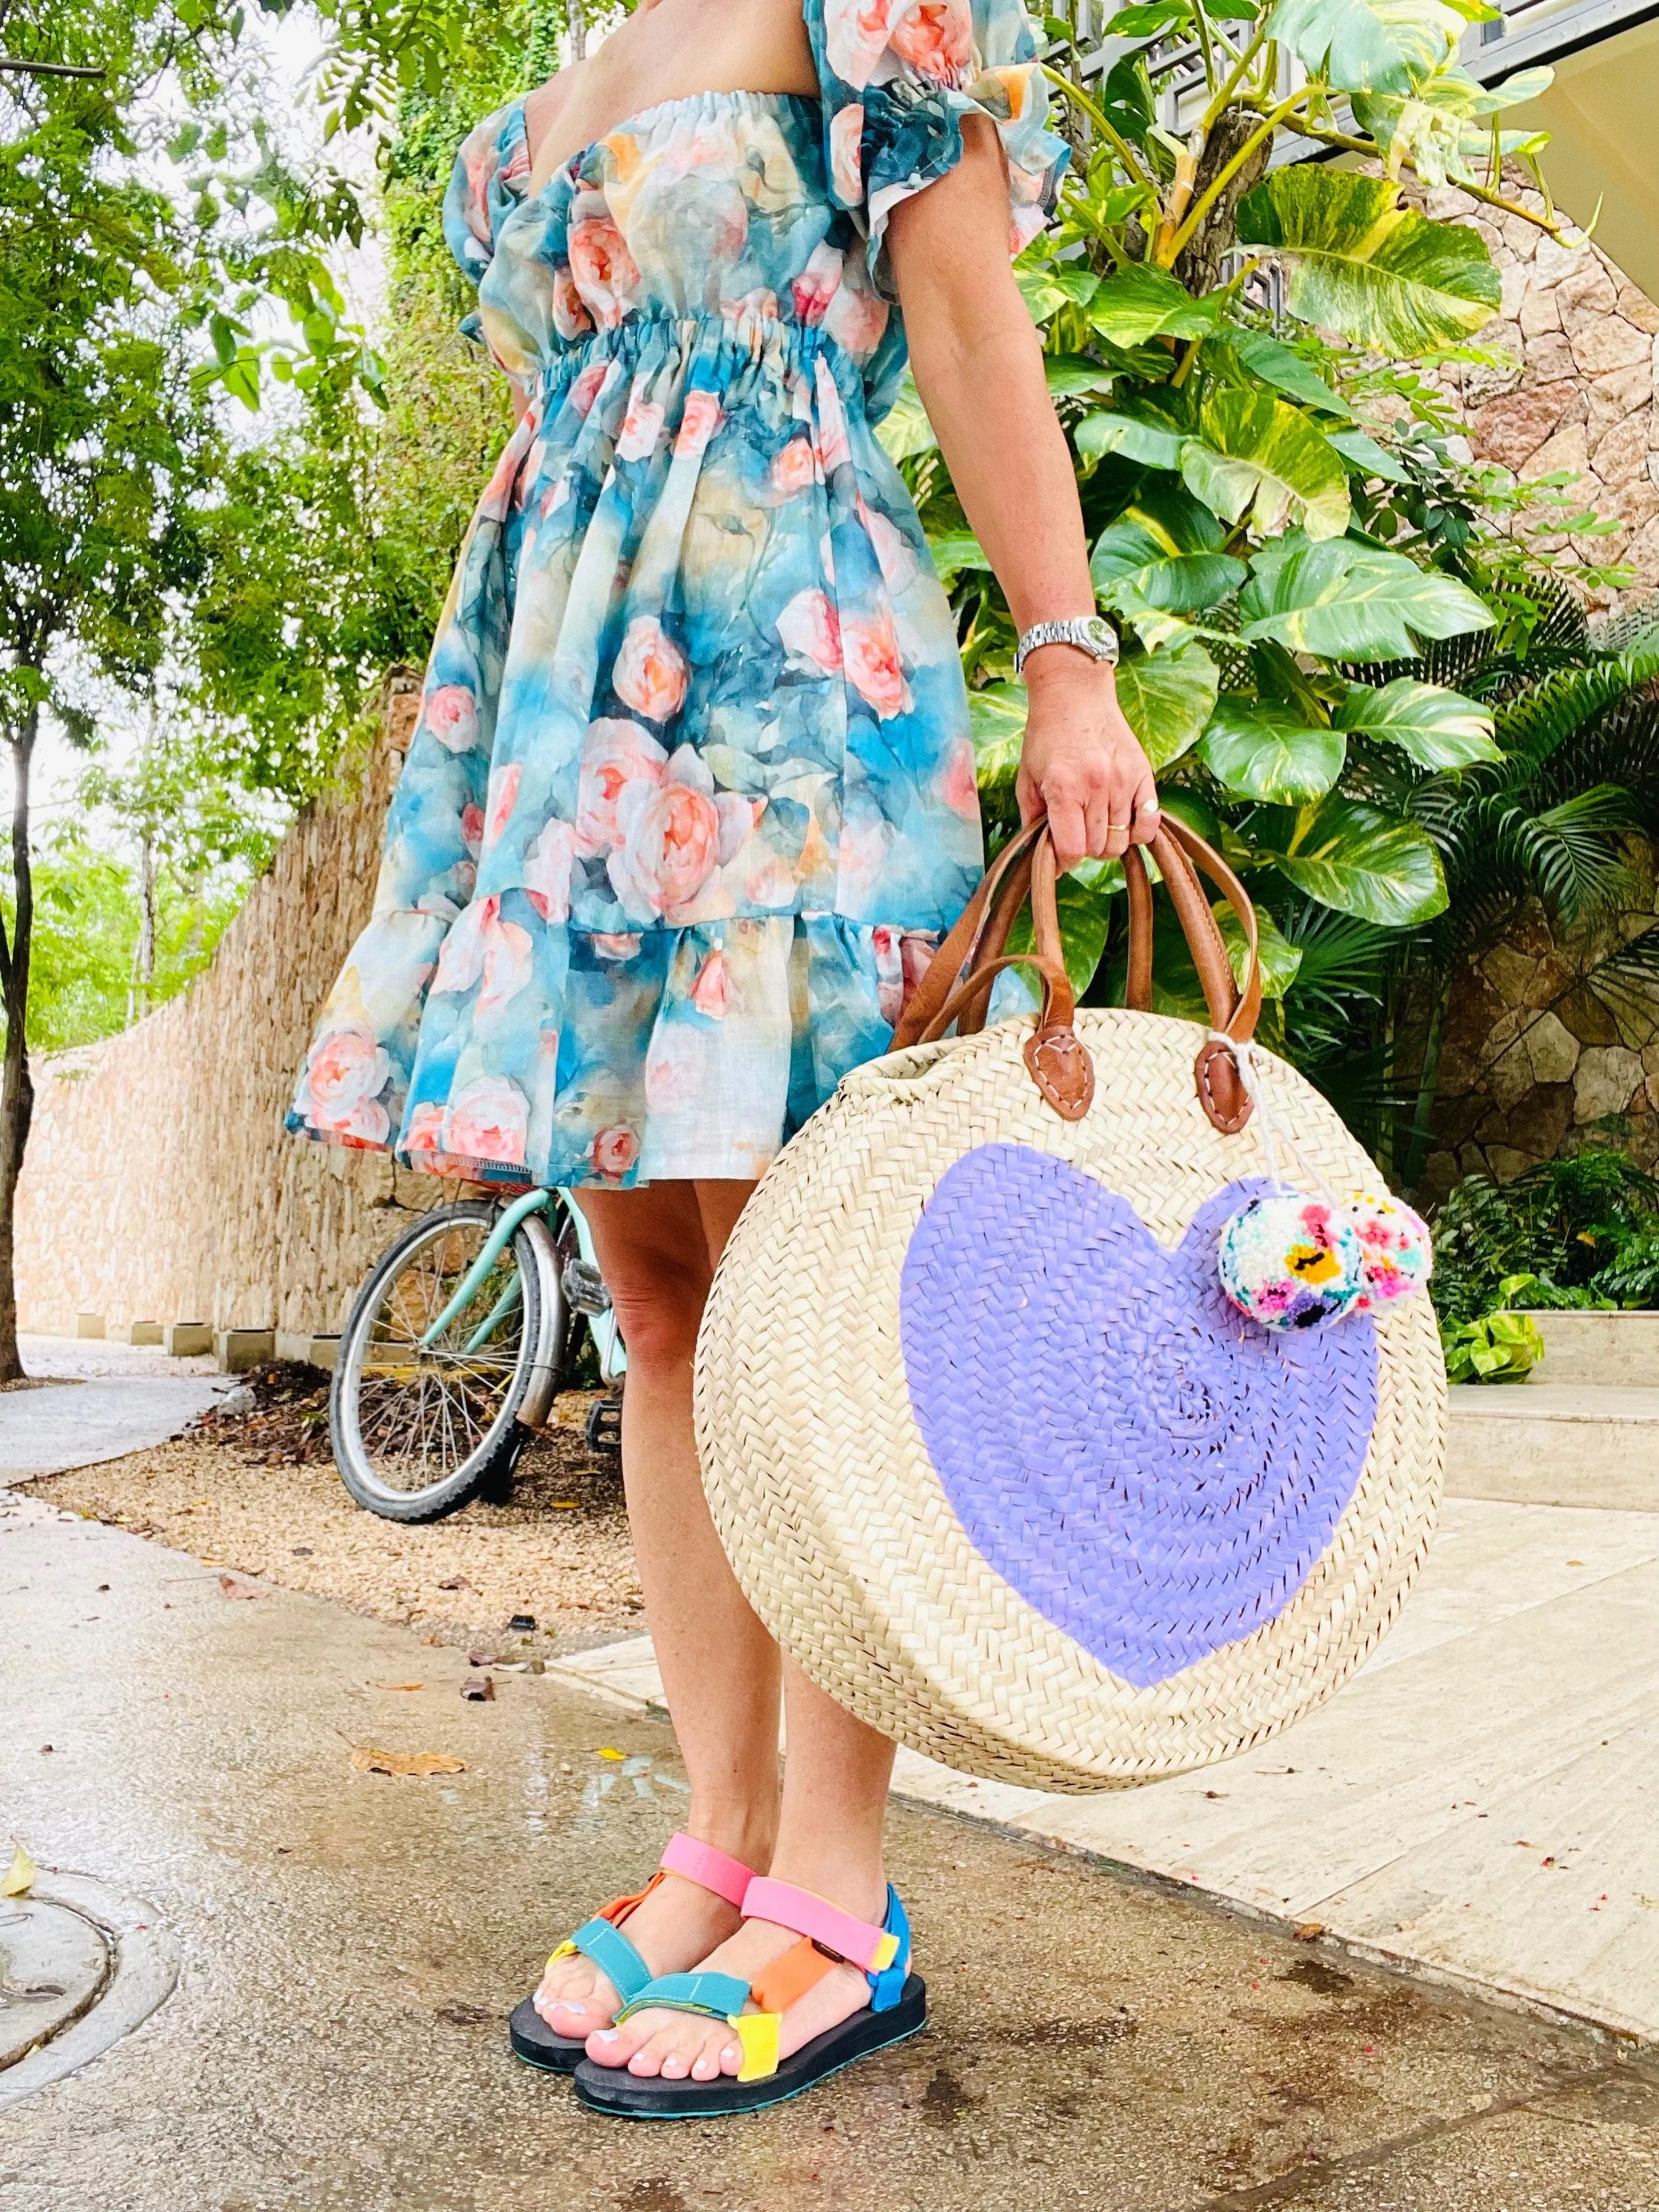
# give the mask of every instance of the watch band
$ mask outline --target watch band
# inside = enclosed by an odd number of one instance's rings
[[[1102,617],[1096,615],[1038,623],[1024,630],[1017,642],[1014,664],[1017,677],[1030,654],[1042,646],[1065,642],[1080,650],[1097,660],[1115,665],[1120,657],[1119,641],[1110,625]]]

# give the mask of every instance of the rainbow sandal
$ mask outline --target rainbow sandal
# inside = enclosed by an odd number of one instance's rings
[[[672,1873],[690,1881],[741,1910],[747,1890],[757,1877],[739,1861],[684,1833],[674,1834],[663,1852],[658,1870],[642,1892],[614,1899],[555,1950],[547,1963],[578,1953],[586,1956],[611,1982],[625,2006],[652,1983],[651,1969],[620,1928],[634,1909]],[[545,2070],[571,2073],[585,2057],[585,2039],[565,2037],[553,2032],[535,2009],[532,1992],[515,2007],[508,2023],[514,2052],[528,2063]]]
[[[925,1984],[911,1972],[909,1926],[896,1893],[889,1886],[885,1918],[880,1929],[854,1918],[811,1893],[770,1877],[756,1876],[744,1900],[742,1913],[793,1929],[802,1939],[750,1982],[722,1972],[704,1971],[663,1976],[629,1998],[617,2014],[617,2024],[648,2008],[679,2011],[726,2021],[736,2033],[743,2057],[738,2073],[708,2081],[641,2076],[584,2060],[574,2071],[574,2085],[580,2101],[591,2109],[622,2117],[664,2119],[715,2117],[761,2109],[796,2096],[859,2057],[916,2033],[927,2022]],[[872,1984],[869,2004],[781,2061],[777,2054],[781,2014],[839,1963],[859,1966]]]

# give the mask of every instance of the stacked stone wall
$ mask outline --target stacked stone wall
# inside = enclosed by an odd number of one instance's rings
[[[100,1315],[113,1334],[134,1321],[190,1322],[307,1334],[337,1331],[354,1287],[406,1218],[447,1194],[447,1186],[396,1168],[386,1156],[295,1140],[282,1121],[316,1012],[370,910],[385,815],[417,707],[417,687],[405,679],[391,691],[381,742],[359,794],[307,811],[226,933],[211,965],[186,992],[115,1038],[39,1063],[35,1115],[18,1198],[16,1278],[25,1328],[68,1331],[80,1312]]]

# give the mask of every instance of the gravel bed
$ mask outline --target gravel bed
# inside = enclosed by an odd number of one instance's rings
[[[510,1504],[472,1503],[446,1521],[413,1528],[385,1522],[356,1506],[341,1485],[314,1416],[319,1391],[325,1407],[326,1380],[305,1369],[271,1370],[253,1379],[258,1403],[242,1416],[213,1415],[204,1431],[122,1459],[16,1484],[16,1489],[191,1553],[204,1563],[343,1602],[364,1613],[423,1630],[434,1641],[475,1645],[520,1657],[579,1648],[641,1629],[644,1623],[616,1460],[588,1454],[581,1432],[589,1396],[568,1393],[556,1405],[556,1425],[532,1440],[520,1461]],[[536,1633],[508,1635],[507,1622],[523,1613],[535,1618]]]

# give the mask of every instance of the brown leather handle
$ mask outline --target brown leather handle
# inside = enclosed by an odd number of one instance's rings
[[[1093,1064],[1073,1030],[1074,993],[1065,970],[1058,924],[1056,864],[1045,820],[1040,817],[1009,840],[941,945],[904,1009],[892,1037],[895,1049],[937,1038],[954,1020],[962,1036],[981,1029],[996,975],[1016,964],[1036,968],[1044,984],[1042,1011],[1024,1055],[1042,1094],[1063,1118],[1081,1119],[1093,1097]],[[1206,842],[1176,817],[1165,814],[1151,845],[1199,975],[1213,1030],[1241,1043],[1251,1039],[1261,1006],[1258,933],[1253,907],[1237,877]],[[1206,1038],[1194,1069],[1199,1099],[1213,1126],[1229,1134],[1243,1128],[1252,1109],[1236,1060],[1220,1036]],[[1124,860],[1130,920],[1127,1004],[1146,1012],[1151,1006],[1153,902],[1140,849],[1132,846]],[[1237,915],[1250,953],[1244,986],[1237,988],[1224,943],[1194,865],[1214,882]],[[1030,895],[1035,951],[1007,956],[1003,950],[1012,923]]]

